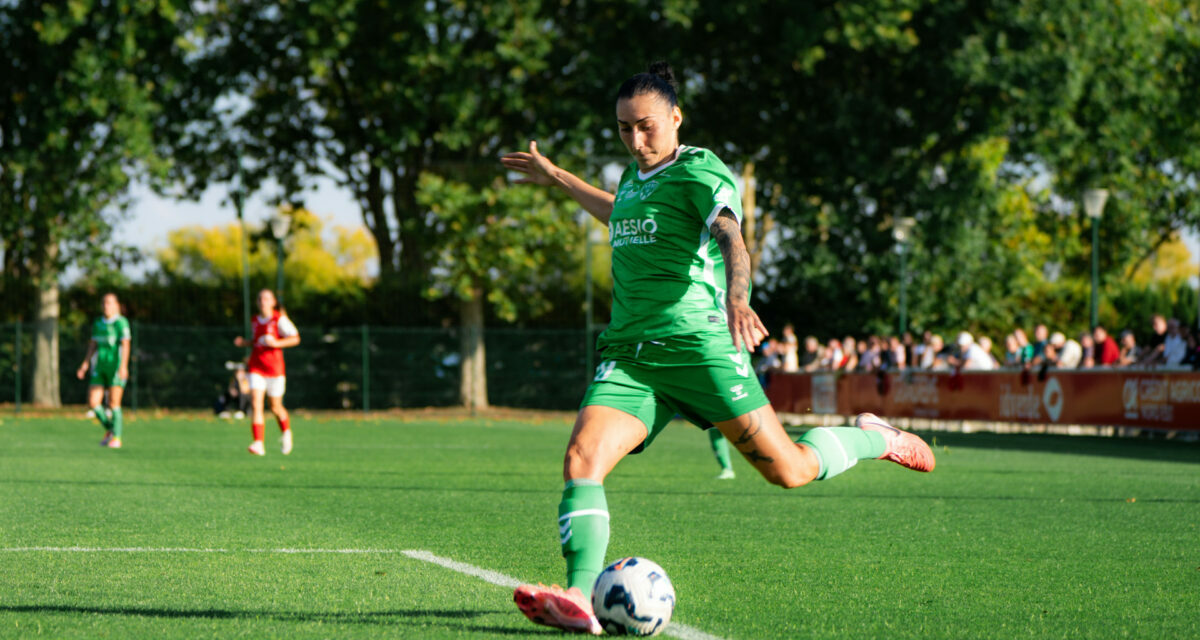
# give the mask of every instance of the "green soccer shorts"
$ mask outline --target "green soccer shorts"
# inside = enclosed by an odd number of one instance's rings
[[[93,368],[89,382],[90,386],[115,387],[125,388],[126,384],[126,380],[117,376],[119,368],[115,366],[109,367],[98,366]]]
[[[752,367],[749,354],[744,350],[736,352],[729,333],[715,334],[676,336],[659,340],[606,347],[595,376],[584,397],[580,408],[595,405],[614,408],[637,417],[647,427],[647,437],[635,452],[649,446],[661,431],[677,414],[703,429],[712,428],[715,423],[735,418],[769,404]]]

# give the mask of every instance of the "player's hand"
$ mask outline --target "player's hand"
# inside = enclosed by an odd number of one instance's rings
[[[273,348],[277,346],[278,340],[273,336],[269,335],[265,335],[260,339],[260,343],[264,346]]]
[[[123,381],[127,381],[129,378],[128,368],[124,366],[119,368],[117,373],[117,377]]]
[[[246,339],[242,336],[236,336],[234,341],[235,346],[241,348],[246,346]]]
[[[77,379],[82,380],[84,379],[88,368],[88,364],[84,363],[78,368],[76,373]]]
[[[506,154],[501,157],[501,163],[509,170],[518,172],[527,176],[514,181],[519,184],[531,183],[546,186],[554,185],[555,181],[553,177],[558,172],[558,167],[538,152],[536,141],[529,141],[529,152],[515,152]]]
[[[758,316],[746,302],[727,301],[727,314],[728,324],[734,347],[740,352],[743,347],[748,351],[752,352],[768,334],[767,329]]]

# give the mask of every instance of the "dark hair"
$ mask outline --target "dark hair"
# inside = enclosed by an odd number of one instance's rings
[[[652,93],[657,94],[665,100],[672,107],[677,106],[676,81],[670,65],[664,61],[656,61],[651,64],[646,72],[636,74],[625,81],[620,87],[617,94],[617,100],[630,98],[640,95]]]

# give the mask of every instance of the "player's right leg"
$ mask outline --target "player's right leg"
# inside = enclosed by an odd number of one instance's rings
[[[266,393],[266,382],[264,377],[255,373],[250,373],[252,416],[252,442],[247,449],[251,454],[260,456],[265,455],[264,436],[265,432],[264,405]]]
[[[564,492],[559,508],[558,529],[568,576],[566,589],[557,586],[521,585],[514,592],[514,600],[525,615],[534,622],[571,631],[599,634],[601,630],[590,603],[592,585],[602,569],[609,539],[609,516],[602,482],[617,463],[646,439],[648,426],[635,416],[608,406],[590,405],[583,408],[578,415],[564,458]]]
[[[107,447],[113,437],[111,421],[103,405],[104,387],[102,384],[98,384],[90,383],[88,391],[88,408],[92,412],[106,432],[104,438],[100,442],[100,446]]]

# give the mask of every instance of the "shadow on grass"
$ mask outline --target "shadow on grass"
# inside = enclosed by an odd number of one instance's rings
[[[456,620],[467,621],[490,615],[511,613],[506,610],[454,610],[412,609],[360,612],[327,612],[267,611],[216,609],[176,609],[145,607],[100,607],[57,605],[0,605],[0,612],[39,614],[84,614],[176,619],[220,620],[224,619],[245,620],[264,619],[284,622],[365,625],[403,625],[418,624],[422,626],[436,625],[456,629],[502,634],[524,635],[533,633],[558,634],[550,629],[501,627],[455,624],[449,622]]]

